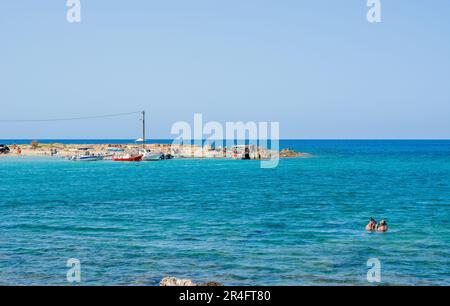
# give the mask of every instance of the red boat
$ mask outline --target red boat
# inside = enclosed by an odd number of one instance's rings
[[[135,155],[133,156],[127,155],[123,156],[117,157],[113,157],[113,161],[130,162],[137,162],[142,160],[143,156],[144,155]]]

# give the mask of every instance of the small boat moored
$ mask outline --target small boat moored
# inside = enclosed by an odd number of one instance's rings
[[[158,161],[162,159],[163,154],[161,153],[157,153],[153,151],[145,149],[141,149],[140,151],[139,149],[139,154],[143,155],[142,160],[145,161]]]
[[[74,156],[70,157],[70,160],[75,161],[99,161],[103,160],[104,157],[101,155],[72,155]]]
[[[137,162],[142,160],[143,156],[142,154],[137,155],[133,155],[128,154],[121,156],[116,156],[112,158],[113,161],[126,162]]]
[[[79,150],[84,152],[77,154],[76,154],[70,157],[69,160],[74,161],[100,161],[104,159],[104,155],[100,154],[94,154],[89,152],[87,148],[85,150],[84,148]],[[53,156],[53,151],[52,154]]]

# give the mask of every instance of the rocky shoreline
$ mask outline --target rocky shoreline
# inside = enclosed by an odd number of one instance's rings
[[[268,159],[278,156],[280,158],[289,158],[310,157],[311,155],[307,153],[301,153],[291,149],[283,149],[279,152],[255,146],[239,146],[219,148],[214,148],[210,146],[185,145],[169,144],[146,144],[145,149],[171,155],[177,158],[210,158],[233,159]],[[10,150],[10,154],[1,154],[8,156],[42,157],[49,156],[67,158],[77,154],[83,154],[83,152],[89,152],[89,154],[114,154],[118,151],[125,153],[137,152],[143,146],[138,144],[71,144],[53,143],[45,144],[34,142],[23,145],[9,145]]]

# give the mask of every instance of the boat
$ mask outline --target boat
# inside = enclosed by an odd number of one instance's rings
[[[104,156],[100,155],[88,154],[84,155],[72,155],[74,156],[70,157],[70,160],[75,161],[100,161],[104,159]]]
[[[161,155],[161,159],[166,160],[172,159],[175,157],[169,153],[167,154],[163,154]]]
[[[139,154],[143,155],[142,160],[145,161],[158,161],[162,159],[163,154],[161,153],[157,153],[150,150],[145,149],[141,149],[140,151],[139,149]]]
[[[110,153],[103,153],[103,160],[110,160],[108,161],[112,160],[112,159],[114,156],[114,154]]]
[[[137,162],[142,160],[143,156],[142,154],[137,155],[133,155],[125,154],[127,155],[113,157],[112,159],[113,161],[126,162]]]

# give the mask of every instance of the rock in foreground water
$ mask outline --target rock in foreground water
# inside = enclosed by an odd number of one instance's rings
[[[161,280],[160,285],[161,286],[223,286],[223,285],[217,282],[211,281],[206,283],[196,284],[191,280],[189,279],[178,279],[174,277],[166,277]]]

